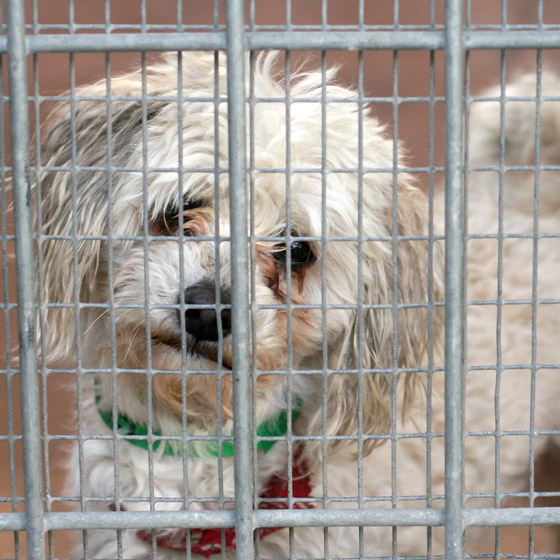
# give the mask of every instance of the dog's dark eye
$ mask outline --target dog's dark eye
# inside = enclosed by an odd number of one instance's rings
[[[156,233],[158,235],[177,235],[180,222],[179,209],[175,206],[170,206],[159,219],[154,222]],[[192,232],[189,228],[189,223],[190,219],[189,212],[200,208],[205,204],[200,200],[185,200],[182,209],[184,233],[185,236],[191,236]]]
[[[309,243],[304,241],[293,241],[290,246],[290,259],[292,267],[299,267],[308,266],[312,264],[316,261],[316,257]],[[274,254],[275,258],[280,262],[285,262],[287,257],[287,251],[285,246],[279,246],[277,251]]]

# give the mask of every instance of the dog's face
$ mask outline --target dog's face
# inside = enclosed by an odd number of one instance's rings
[[[57,115],[44,144],[43,165],[69,170],[49,172],[42,178],[38,228],[46,237],[43,242],[44,267],[43,300],[70,305],[50,309],[42,336],[53,359],[70,356],[78,343],[73,303],[78,292],[91,307],[81,321],[81,331],[89,331],[88,360],[96,366],[156,371],[150,382],[140,373],[119,375],[119,406],[146,401],[146,386],[150,385],[157,405],[173,414],[185,413],[204,426],[216,421],[218,401],[226,418],[231,415],[231,268],[230,247],[226,83],[224,62],[215,64],[213,55],[182,54],[181,95],[178,95],[178,62],[171,56],[145,74],[148,101],[141,102],[142,74],[135,73],[78,90],[74,117]],[[329,376],[328,413],[337,429],[351,430],[356,421],[358,370],[420,367],[427,348],[428,250],[424,197],[404,175],[394,174],[393,147],[383,130],[365,110],[360,110],[353,92],[328,84],[324,102],[320,73],[294,79],[287,106],[284,87],[272,78],[272,58],[263,59],[254,73],[254,103],[248,117],[250,212],[252,358],[258,371],[257,390],[263,399],[286,381],[281,371],[330,368],[340,372]],[[364,377],[364,409],[366,430],[381,430],[387,427],[391,373],[374,372]],[[91,101],[92,97],[105,96],[109,90],[114,98],[108,110],[106,101]],[[439,299],[440,282],[434,278],[434,301]],[[185,384],[178,372],[194,372]],[[309,376],[309,383],[321,383],[318,376]],[[218,384],[216,372],[226,372]],[[392,336],[396,317],[398,337]],[[71,145],[76,140],[74,161]]]

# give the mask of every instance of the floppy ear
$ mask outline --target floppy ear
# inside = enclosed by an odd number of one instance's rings
[[[328,415],[331,420],[331,432],[340,435],[354,435],[358,433],[360,396],[361,391],[362,429],[364,434],[388,434],[391,428],[392,374],[396,364],[398,369],[426,367],[429,344],[433,345],[434,359],[440,354],[443,324],[441,308],[428,306],[443,299],[443,261],[441,248],[434,244],[432,251],[432,271],[429,270],[428,213],[425,195],[403,175],[398,185],[397,200],[398,241],[396,249],[397,267],[393,270],[394,247],[387,251],[380,251],[375,242],[364,243],[363,250],[363,312],[355,312],[338,361],[341,369],[364,371],[380,369],[389,371],[362,375],[362,391],[358,390],[360,376],[355,374],[331,375],[328,388]],[[415,383],[420,376],[412,372],[399,375],[404,407],[411,401]],[[367,440],[364,445],[364,453],[370,452],[376,444],[384,440]],[[389,209],[386,226],[387,236],[392,233],[392,213]],[[429,340],[429,319],[431,313],[433,322],[432,341]],[[333,448],[343,444],[344,440],[334,441]],[[416,239],[400,239],[412,236]]]
[[[107,94],[106,82],[101,82],[77,90],[73,105],[66,103],[50,117],[51,126],[43,141],[40,155],[43,171],[34,184],[35,210],[35,223],[40,261],[40,271],[36,280],[40,306],[39,336],[49,361],[68,358],[74,354],[78,335],[77,326],[79,320],[81,330],[87,326],[80,320],[82,304],[94,301],[107,301],[105,294],[97,293],[106,273],[105,243],[103,239],[107,232],[108,201],[109,181],[116,190],[118,174],[110,175],[110,167],[125,167],[141,130],[142,118],[142,107],[140,99],[104,101],[91,100],[92,97],[103,99]],[[112,95],[140,96],[141,86],[140,76],[130,75],[111,80]],[[155,112],[151,104],[150,113]]]
[[[79,304],[90,301],[90,287],[94,280],[100,265],[101,236],[105,234],[107,217],[107,173],[102,171],[87,171],[84,167],[107,167],[106,130],[106,104],[92,101],[86,111],[77,110],[74,118],[70,118],[70,107],[66,104],[51,117],[55,123],[44,139],[41,152],[41,166],[48,169],[39,178],[36,187],[35,224],[38,242],[38,252],[42,261],[37,281],[41,316],[40,321],[40,338],[49,360],[65,359],[73,354],[76,343],[76,321],[80,314]]]

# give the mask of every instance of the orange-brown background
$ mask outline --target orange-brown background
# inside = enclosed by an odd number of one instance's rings
[[[367,52],[364,56],[364,90],[367,96],[394,96],[394,68],[398,63],[398,94],[402,97],[428,95],[430,82],[430,52],[404,51],[398,52]],[[6,500],[12,496],[11,477],[15,479],[14,495],[22,497],[21,441],[15,441],[15,462],[11,466],[9,448],[5,437],[8,433],[8,401],[13,403],[13,431],[20,435],[19,383],[16,375],[10,385],[5,374],[0,374],[0,512],[12,512],[12,503]],[[397,129],[399,137],[407,147],[410,165],[426,167],[429,163],[429,108],[426,102],[401,103],[395,123],[392,103],[376,103],[373,111],[392,129]],[[76,404],[74,375],[51,375],[47,384],[48,433],[57,435],[76,433],[72,421]],[[46,54],[38,56],[38,82],[34,81],[30,64],[30,88],[36,86],[41,95],[56,95],[70,88],[69,54]],[[472,52],[468,63],[473,93],[500,79],[501,54],[497,51]],[[52,496],[60,496],[65,476],[65,442],[54,442],[49,445],[49,475],[45,481]],[[103,78],[105,72],[105,54],[76,54],[75,59],[76,85]],[[430,0],[400,0],[399,20],[401,25],[426,25],[430,23]],[[328,24],[355,25],[358,21],[358,0],[329,0],[328,5]],[[40,24],[69,24],[69,3],[57,0],[38,0],[38,20]],[[502,24],[502,0],[472,0],[472,24]],[[389,25],[394,24],[394,2],[390,0],[365,0],[365,24]],[[172,24],[176,22],[177,0],[147,0],[147,24]],[[352,52],[332,52],[327,55],[329,64],[340,64],[339,80],[346,85],[356,85],[358,75],[357,54]],[[508,0],[507,24],[537,24],[537,2],[522,0]],[[321,20],[321,0],[293,0],[292,5],[292,24],[318,24]],[[256,0],[256,23],[261,25],[285,23],[285,4],[280,0]],[[141,20],[141,0],[111,2],[111,23],[116,24],[138,24]],[[184,24],[212,24],[213,1],[183,1]],[[75,23],[104,23],[105,3],[100,1],[76,0],[74,18]],[[507,77],[522,70],[534,70],[537,58],[535,50],[513,50],[505,54]],[[502,553],[522,553],[527,551],[528,528],[511,528],[502,531]],[[536,551],[546,554],[560,551],[556,530],[537,528],[535,535]],[[557,458],[551,456],[537,471],[537,488],[559,491],[560,485],[551,466]],[[443,103],[436,104],[436,118],[434,132],[434,164],[443,166]],[[0,358],[6,354],[6,345],[15,345],[15,312],[10,312],[11,330],[7,330],[4,312],[0,317]],[[118,53],[110,57],[113,74],[134,67],[140,59],[136,53]],[[554,0],[543,0],[544,21],[548,24],[560,24],[560,4]],[[15,557],[16,542],[12,533],[0,533],[0,559]],[[436,95],[443,96],[443,53],[437,52],[433,58]],[[71,557],[69,534],[63,532],[54,537],[56,557]],[[7,244],[10,274],[7,289],[10,303],[15,301],[15,284],[13,274],[13,242]],[[545,52],[542,58],[548,67],[558,67],[556,52]],[[443,24],[443,0],[436,0],[436,24]],[[52,106],[53,102],[43,102],[40,107],[40,121]],[[6,107],[4,115],[6,139],[10,135]],[[425,188],[429,182],[425,172],[417,178]],[[25,556],[24,534],[20,538],[21,555]],[[220,6],[220,23],[224,22],[223,1]],[[35,113],[32,106],[31,123],[35,127]],[[59,511],[64,507],[55,503],[51,509]],[[28,16],[31,23],[31,7],[28,2]],[[9,159],[9,141],[4,149]],[[5,368],[5,359],[0,360],[0,368]],[[25,509],[20,501],[17,511]],[[549,504],[560,505],[551,498]],[[314,53],[318,63],[320,54]],[[3,290],[5,280],[0,278]]]

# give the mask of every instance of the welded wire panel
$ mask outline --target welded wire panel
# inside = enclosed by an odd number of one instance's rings
[[[0,202],[1,240],[1,257],[2,273],[0,283],[2,287],[0,326],[0,344],[2,359],[0,366],[1,399],[2,407],[5,412],[2,418],[2,430],[0,434],[0,455],[2,459],[2,469],[6,477],[5,490],[0,497],[3,512],[17,512],[18,502],[18,484],[21,484],[21,469],[15,456],[21,452],[21,431],[17,429],[17,411],[14,404],[18,402],[18,390],[15,380],[16,371],[13,367],[13,349],[16,345],[16,329],[17,325],[15,303],[16,297],[11,280],[13,276],[14,240],[14,232],[13,221],[10,217],[9,210],[11,199],[8,193],[8,178],[6,146],[6,99],[2,97],[2,120],[0,144],[1,172]],[[7,534],[10,549],[14,557],[20,557],[20,534],[14,533],[13,535]],[[2,60],[1,77],[3,91],[6,84],[6,63]]]
[[[547,192],[547,175],[556,168],[545,155],[547,143],[541,133],[548,125],[547,115],[555,110],[554,76],[547,71],[546,52],[531,53],[530,70],[522,75],[512,67],[511,54],[505,52],[497,53],[492,62],[500,76],[500,83],[489,90],[471,95],[469,106],[469,162],[469,253],[484,254],[497,274],[494,282],[484,290],[474,271],[469,286],[469,322],[482,320],[495,326],[490,343],[480,345],[474,332],[467,347],[479,347],[478,355],[470,351],[467,378],[467,458],[476,447],[493,452],[494,477],[483,478],[466,470],[467,505],[475,505],[493,502],[496,507],[512,504],[535,506],[553,498],[555,492],[547,492],[546,478],[537,466],[547,446],[546,436],[548,423],[543,396],[557,359],[547,341],[546,329],[539,327],[550,313],[555,313],[556,291],[549,283],[550,272],[546,250],[556,243],[558,232],[548,219],[542,203]],[[473,387],[486,377],[495,380],[494,409],[477,420],[469,417],[469,386]],[[487,124],[484,130],[499,140],[500,150],[484,154],[473,140],[482,118]],[[541,531],[531,528],[521,533],[531,555],[544,550]],[[514,448],[520,463],[525,466],[525,484],[521,489],[512,484],[511,458]],[[492,210],[490,215],[479,211],[480,190],[491,187]],[[498,529],[494,533],[496,550],[507,550],[507,533]],[[523,137],[512,128],[522,121],[529,128]],[[516,264],[518,257],[530,263],[528,271]],[[512,327],[519,343],[514,346],[510,343]],[[518,149],[523,143],[531,151],[522,154]],[[512,396],[511,385],[516,386],[517,403]],[[514,199],[515,193],[522,196],[523,202]]]
[[[33,278],[30,274],[33,269],[33,252],[31,226],[31,207],[30,186],[28,178],[29,160],[27,149],[29,137],[27,111],[27,86],[25,69],[24,16],[21,6],[12,5],[7,7],[7,19],[9,23],[10,65],[10,100],[12,155],[15,219],[16,256],[17,292],[18,304],[17,308],[21,393],[21,404],[26,413],[22,416],[24,467],[25,499],[28,509],[26,516],[26,541],[29,555],[38,558],[44,558],[43,537],[42,485],[39,408],[39,389],[36,378],[37,361],[35,336],[35,315]]]
[[[557,220],[557,51],[537,47],[557,47],[560,11],[554,2],[379,0],[233,3],[136,0],[123,6],[74,0],[61,6],[37,0],[24,7],[10,3],[11,26],[1,22],[0,52],[9,52],[11,90],[0,119],[13,110],[0,154],[2,275],[0,391],[1,530],[0,557],[67,558],[199,557],[237,558],[555,558],[560,554],[543,525],[560,522],[557,487],[548,483],[540,458],[555,462],[549,443],[559,436],[555,410],[559,361],[554,337],[559,297],[555,277],[559,232]],[[34,186],[35,246],[30,245],[26,176]],[[37,319],[38,365],[33,362],[33,336],[16,337]],[[17,279],[14,258],[16,236],[19,242]]]

